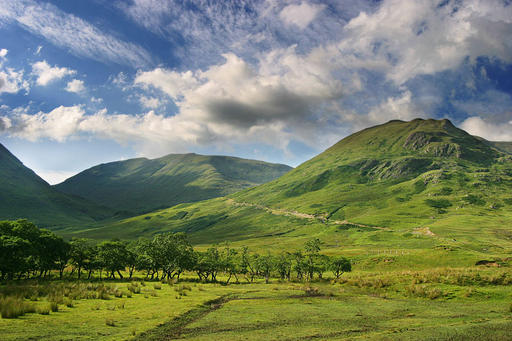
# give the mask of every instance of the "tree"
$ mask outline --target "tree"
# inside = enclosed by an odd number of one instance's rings
[[[87,264],[94,255],[93,247],[90,240],[83,238],[75,239],[70,242],[71,249],[70,252],[70,257],[73,265],[77,268],[78,272],[78,279],[82,278],[81,277],[81,271]]]
[[[233,276],[235,277],[237,284],[239,281],[237,275],[240,271],[240,261],[237,250],[231,248],[227,244],[223,251],[222,258],[222,267],[228,275],[228,280],[227,278],[226,284],[228,284]]]
[[[306,242],[304,248],[305,252],[305,256],[306,256],[302,265],[303,269],[306,274],[308,279],[311,280],[314,278],[314,274],[317,273],[319,274],[319,277],[321,277],[322,271],[325,271],[324,258],[319,255],[319,251],[321,250],[321,241],[317,238]]]
[[[339,279],[344,272],[350,272],[351,270],[351,261],[346,258],[342,256],[338,256],[331,259],[331,261],[329,265],[329,269],[333,272],[337,280],[338,279]]]
[[[98,264],[105,268],[110,274],[111,278],[115,279],[115,272],[117,272],[120,278],[123,279],[123,274],[122,276],[121,270],[125,270],[127,264],[128,252],[126,248],[126,243],[119,241],[106,241],[99,244],[98,249],[98,259],[101,264]]]
[[[268,254],[267,255],[259,257],[257,261],[259,270],[261,275],[265,278],[265,283],[269,284],[269,279],[272,271],[274,267],[274,259],[272,255]]]
[[[275,267],[279,275],[282,280],[286,279],[290,280],[291,274],[292,265],[292,261],[291,254],[287,252],[283,252],[280,254],[275,259]]]

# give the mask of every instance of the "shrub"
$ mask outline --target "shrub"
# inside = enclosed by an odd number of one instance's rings
[[[162,288],[162,285],[160,283],[156,283],[153,285],[154,289],[159,290],[163,289]]]
[[[115,327],[115,321],[111,318],[106,318],[106,321],[105,322],[107,326]]]

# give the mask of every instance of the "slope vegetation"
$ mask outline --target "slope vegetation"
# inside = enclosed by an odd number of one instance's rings
[[[361,131],[342,140],[324,152],[274,181],[221,198],[190,204],[183,204],[148,214],[123,220],[101,228],[84,231],[77,234],[96,238],[149,236],[166,231],[183,231],[189,233],[193,243],[206,245],[229,240],[235,244],[278,250],[302,245],[306,240],[315,237],[322,239],[329,252],[339,252],[341,245],[346,253],[371,257],[372,253],[393,250],[393,255],[401,254],[408,267],[436,261],[436,265],[472,264],[479,259],[505,257],[512,244],[512,156],[454,126],[447,120],[417,120],[408,122],[394,121]],[[391,259],[386,266],[395,266]]]
[[[54,190],[51,186],[24,165],[2,145],[0,146],[0,220],[24,218],[30,219],[43,227],[78,225],[88,224],[106,218],[112,214],[111,210],[104,207],[100,207],[83,199],[67,195]]]
[[[55,186],[59,191],[83,197],[96,203],[132,213],[143,213],[185,202],[193,202],[227,195],[237,191],[270,181],[289,171],[291,167],[283,165],[223,156],[208,156],[193,154],[172,154],[156,159],[139,158],[104,164],[93,167],[78,174]]]

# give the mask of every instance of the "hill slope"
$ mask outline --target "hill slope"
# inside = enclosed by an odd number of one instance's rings
[[[96,205],[82,199],[63,194],[55,190],[47,183],[28,168],[4,147],[0,143],[0,220],[26,218],[35,222],[42,227],[46,227],[92,223],[110,216],[112,212],[108,209]]]
[[[437,265],[472,264],[478,259],[504,256],[512,247],[512,156],[503,152],[455,127],[447,120],[414,120],[410,122],[394,121],[353,134],[280,178],[265,184],[221,198],[190,204],[184,204],[86,231],[77,234],[96,238],[149,236],[166,231],[183,231],[189,233],[193,243],[205,245],[230,240],[235,245],[250,245],[257,248],[267,248],[270,244],[274,250],[299,246],[306,240],[317,237],[323,240],[329,252],[338,252],[341,245],[346,252],[372,258],[371,253],[383,249],[400,249],[409,267],[435,261]]]
[[[104,164],[93,167],[78,174],[55,186],[59,190],[66,193],[77,195],[102,205],[134,213],[142,213],[184,202],[192,202],[227,195],[246,188],[270,181],[289,171],[291,167],[283,165],[223,156],[208,156],[193,154],[172,154],[156,159],[139,158]]]

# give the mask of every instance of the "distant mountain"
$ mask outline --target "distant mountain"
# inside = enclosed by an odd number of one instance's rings
[[[104,207],[100,207],[85,200],[58,192],[15,157],[0,143],[0,220],[26,218],[37,223],[42,227],[50,227],[88,224],[111,216],[114,212]]]
[[[425,120],[417,119],[409,122],[393,121],[358,132],[345,138],[324,152],[271,182],[223,197],[190,204],[182,204],[166,209],[112,223],[100,228],[76,234],[95,238],[116,237],[133,238],[152,235],[166,231],[186,231],[195,244],[209,244],[229,240],[235,245],[250,245],[256,247],[288,248],[302,245],[304,241],[314,237],[320,238],[327,248],[342,248],[354,251],[396,248],[413,250],[427,262],[433,251],[457,250],[461,253],[444,254],[447,263],[452,256],[468,260],[468,264],[484,257],[501,256],[512,248],[512,155],[505,153],[487,141],[472,136],[455,126],[449,120]],[[416,257],[410,261],[415,264],[424,261]]]
[[[512,142],[492,142],[490,141],[491,144],[502,151],[512,154]]]
[[[223,196],[276,179],[293,168],[284,165],[224,156],[209,156],[193,154],[172,154],[156,159],[139,158],[103,164],[93,167],[78,174],[55,186],[60,191],[82,197],[101,205],[107,206],[120,211],[126,211],[132,213],[143,213],[185,202],[193,202]]]

